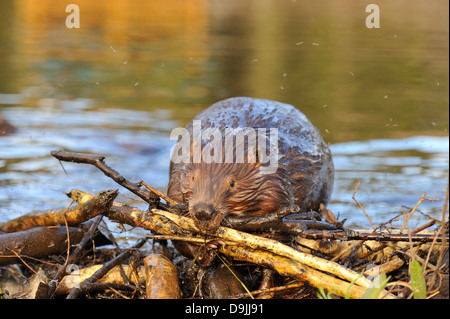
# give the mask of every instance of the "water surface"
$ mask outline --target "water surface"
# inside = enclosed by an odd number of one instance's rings
[[[15,135],[0,138],[0,222],[34,210],[68,206],[69,202],[63,193],[75,187],[92,193],[118,186],[96,169],[87,165],[63,163],[64,168],[48,154],[55,149],[106,155],[108,164],[133,181],[143,180],[164,192],[168,183],[169,152],[173,143],[168,137],[174,127],[183,127],[197,113],[216,101],[233,96],[248,96],[271,99],[293,104],[303,111],[320,130],[326,142],[330,143],[337,171],[336,182],[330,209],[348,219],[347,225],[357,228],[368,228],[370,224],[364,214],[352,199],[355,186],[360,182],[356,196],[376,225],[413,206],[425,191],[428,198],[439,198],[440,202],[422,202],[410,227],[427,220],[422,213],[440,217],[448,178],[448,0],[380,2],[380,29],[368,29],[365,24],[367,1],[209,1],[203,0],[169,1],[77,1],[81,15],[80,29],[66,29],[65,3],[57,1],[4,0],[0,4],[0,113],[19,129]],[[141,205],[129,192],[120,187],[120,201]]]

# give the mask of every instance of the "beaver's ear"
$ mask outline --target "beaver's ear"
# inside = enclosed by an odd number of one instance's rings
[[[180,173],[179,178],[180,188],[181,192],[185,194],[193,192],[192,191],[192,189],[195,177],[195,172],[192,170],[185,170]]]

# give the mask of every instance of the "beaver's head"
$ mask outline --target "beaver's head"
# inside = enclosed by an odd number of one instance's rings
[[[205,230],[214,231],[219,227],[226,216],[231,215],[235,217],[244,216],[263,216],[277,212],[280,208],[288,205],[290,198],[285,184],[286,178],[282,176],[280,170],[275,174],[261,174],[258,163],[225,163],[221,164],[215,163],[188,164],[186,168],[180,175],[180,189],[184,200],[189,202],[189,213],[198,227]]]
[[[261,132],[250,129],[233,129],[225,128],[224,130],[210,129],[209,133],[203,132],[203,135],[212,136],[211,140],[202,140],[200,144],[194,138],[190,142],[190,159],[189,163],[172,162],[171,173],[168,190],[168,195],[176,201],[189,203],[189,213],[198,227],[210,231],[215,231],[221,224],[227,216],[239,219],[239,217],[260,217],[275,213],[283,207],[290,205],[292,200],[291,185],[284,166],[278,164],[278,144],[277,135],[271,131],[267,136],[265,129]]]

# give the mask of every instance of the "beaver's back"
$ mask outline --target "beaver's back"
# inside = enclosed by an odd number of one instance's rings
[[[307,153],[313,156],[322,156],[329,152],[318,131],[306,117],[303,113],[291,105],[275,101],[243,97],[234,97],[216,103],[197,115],[193,120],[201,120],[202,129],[209,128],[217,128],[222,131],[226,128],[277,128],[280,142],[279,145],[284,151],[294,146],[301,146],[301,153]],[[192,122],[187,127],[190,131],[192,127]]]
[[[196,116],[194,120],[200,120],[202,129],[211,128],[216,128],[223,132],[227,128],[256,128],[278,128],[278,170],[274,173],[282,175],[290,189],[286,190],[292,198],[292,202],[298,205],[304,211],[312,209],[317,210],[321,202],[325,204],[330,200],[334,178],[334,169],[330,152],[317,129],[306,117],[302,112],[290,105],[274,101],[242,97],[223,100],[214,104]],[[171,181],[169,185],[169,196],[180,197],[171,193],[172,176],[176,175],[177,170],[186,170],[186,165],[175,164],[171,166]],[[192,133],[192,121],[186,128]]]

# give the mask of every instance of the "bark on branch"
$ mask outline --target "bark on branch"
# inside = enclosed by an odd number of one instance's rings
[[[127,180],[121,175],[116,171],[108,166],[104,161],[105,157],[104,156],[92,155],[77,153],[61,151],[52,151],[51,155],[60,161],[73,162],[85,164],[90,164],[96,167],[104,173],[104,174],[112,179],[120,185],[126,188],[141,198],[145,201],[150,204],[151,207],[156,207],[159,201],[159,197],[156,194],[148,192],[140,188],[141,184],[139,183],[132,183]]]
[[[65,225],[66,221],[69,226],[77,225],[96,216],[97,215],[106,211],[110,208],[119,190],[108,190],[99,193],[97,196],[93,196],[83,204],[72,208],[66,208],[41,211],[35,211],[4,223],[0,224],[0,231],[9,232],[13,232],[22,231],[37,226],[54,226]]]

